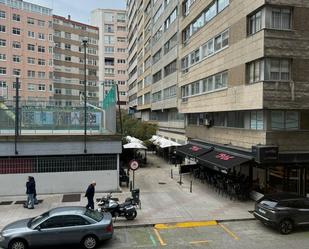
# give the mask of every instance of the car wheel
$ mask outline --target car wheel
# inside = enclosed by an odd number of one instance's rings
[[[27,243],[25,241],[21,240],[12,240],[14,241],[10,242],[8,249],[26,249],[27,247]]]
[[[88,249],[92,249],[96,248],[98,241],[96,237],[92,235],[90,235],[86,236],[82,241],[82,244],[83,248]]]
[[[292,221],[288,219],[285,219],[281,221],[279,225],[279,230],[281,234],[289,234],[293,231],[294,227],[294,225]]]
[[[137,214],[136,210],[132,211],[134,212],[130,212],[125,214],[125,218],[128,220],[134,220],[136,218]]]

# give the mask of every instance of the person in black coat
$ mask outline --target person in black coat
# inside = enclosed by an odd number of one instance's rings
[[[87,197],[88,202],[86,206],[86,208],[94,209],[94,199],[95,189],[96,183],[94,180],[88,187],[86,191],[85,197]]]
[[[25,207],[29,209],[33,209],[34,207],[34,200],[35,188],[35,184],[33,178],[34,177],[29,176],[26,185],[27,202],[25,206]]]

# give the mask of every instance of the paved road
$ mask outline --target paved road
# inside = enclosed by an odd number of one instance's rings
[[[154,229],[153,227],[141,228],[122,228],[116,229],[113,239],[102,244],[99,248],[102,249],[108,248],[127,249],[131,248],[146,249],[156,248],[177,249],[203,248],[216,249],[259,249],[263,248],[272,249],[308,249],[309,241],[309,228],[303,229],[299,229],[291,235],[281,235],[276,230],[266,227],[256,220],[251,221],[227,222],[216,224],[210,224],[203,226],[191,228],[182,228]],[[68,247],[62,248],[57,247],[57,249],[68,249]],[[71,247],[73,249],[77,247]]]

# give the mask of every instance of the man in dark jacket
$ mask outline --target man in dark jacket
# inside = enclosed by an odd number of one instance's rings
[[[86,206],[86,208],[94,209],[94,199],[95,189],[96,183],[94,180],[88,187],[86,191],[85,197],[87,197],[88,202]]]
[[[25,207],[27,207],[29,209],[34,209],[34,200],[35,188],[35,184],[33,180],[31,179],[33,179],[30,175],[26,184],[26,186],[27,202]]]

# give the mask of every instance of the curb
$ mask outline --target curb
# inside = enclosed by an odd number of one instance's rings
[[[157,223],[153,223],[135,224],[123,224],[117,225],[115,222],[114,225],[114,229],[132,228],[150,227],[154,227]],[[235,219],[213,220],[216,221],[218,223],[237,222],[242,221],[252,221],[257,220],[254,218],[237,218],[239,219]],[[198,222],[196,221],[183,221],[181,222],[175,222],[163,223],[166,224],[174,224],[179,223],[194,222]],[[204,220],[203,222],[205,222]]]

